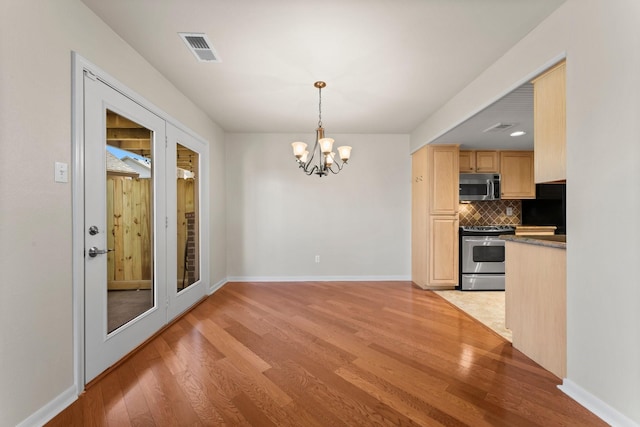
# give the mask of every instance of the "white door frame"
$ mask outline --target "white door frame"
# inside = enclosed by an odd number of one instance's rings
[[[76,52],[72,52],[72,188],[72,259],[73,303],[73,325],[74,383],[77,395],[81,394],[85,387],[85,377],[84,368],[85,364],[84,293],[84,222],[84,189],[84,70],[89,71],[111,87],[193,137],[203,145],[200,195],[201,199],[201,260],[201,279],[206,285],[206,291],[210,290],[209,256],[210,252],[209,215],[209,193],[208,170],[210,162],[209,157],[208,143],[202,138],[134,91],[125,86]]]

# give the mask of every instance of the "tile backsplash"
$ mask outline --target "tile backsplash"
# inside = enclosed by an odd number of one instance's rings
[[[520,200],[497,200],[495,201],[480,201],[468,203],[461,203],[459,206],[459,218],[460,226],[489,225],[521,225],[521,209],[522,205]],[[510,207],[513,211],[511,216],[507,216],[507,208]]]

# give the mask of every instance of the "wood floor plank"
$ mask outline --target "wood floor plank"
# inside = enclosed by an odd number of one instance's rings
[[[83,424],[85,424],[89,427],[102,427],[107,425],[106,416],[102,394],[102,384],[97,384],[96,386],[86,392],[82,397],[83,401],[86,405],[86,408],[83,412]]]
[[[157,385],[161,388],[164,397],[170,406],[175,417],[182,423],[186,425],[197,425],[200,420],[197,414],[187,396],[184,389],[180,385],[179,381],[181,374],[177,375],[173,375],[163,359],[163,363],[156,363],[151,365],[150,369],[154,373]]]
[[[224,419],[220,411],[213,405],[207,394],[206,388],[187,370],[177,375],[175,379],[183,393],[185,398],[188,402],[200,421],[205,425],[220,425],[224,424]]]
[[[130,419],[122,391],[117,376],[113,375],[110,375],[105,377],[101,384],[102,393],[107,425],[113,427],[122,426],[124,427],[131,426]]]
[[[142,390],[145,399],[150,407],[153,420],[156,425],[179,425],[179,419],[173,409],[172,403],[166,394],[163,385],[159,383],[153,371],[153,365],[162,363],[161,358],[133,357],[132,363]]]
[[[145,427],[154,425],[153,416],[145,398],[136,374],[132,364],[123,364],[116,369],[116,374],[121,387],[125,404],[127,408],[127,412],[131,420],[132,426],[136,426]]]
[[[188,314],[185,318],[193,324],[204,336],[215,338],[215,342],[211,342],[223,354],[227,357],[245,361],[258,371],[262,372],[270,368],[270,365],[263,360],[241,343],[228,334],[225,329],[222,328],[209,319],[201,321],[196,321],[194,317]]]
[[[248,421],[250,425],[269,427],[276,427],[277,425],[268,418],[266,414],[257,407],[254,401],[243,393],[241,393],[232,399],[234,404]]]
[[[264,373],[269,378],[288,394],[299,397],[287,408],[293,408],[293,405],[303,411],[301,421],[308,422],[310,417],[313,421],[309,424],[301,424],[307,425],[336,426],[334,427],[347,426],[345,420],[338,415],[333,413],[327,406],[321,397],[312,389],[317,379],[293,362],[289,360],[285,360],[279,365]]]
[[[219,414],[223,421],[220,425],[239,426],[246,426],[250,425],[231,400],[241,392],[231,379],[225,376],[220,368],[213,362],[202,365],[196,364],[190,365],[185,375],[184,381],[195,384],[204,394],[210,403],[210,409],[212,413]],[[206,408],[198,408],[197,411],[204,411]]]
[[[387,386],[379,387],[380,381],[375,384],[368,381],[353,370],[348,367],[342,367],[336,373],[340,376],[377,399],[398,411],[420,425],[431,425],[435,424],[447,426],[456,426],[461,427],[466,425],[455,418],[426,405],[415,405],[416,397],[397,392],[399,389]],[[434,413],[438,415],[433,417]]]
[[[560,380],[512,347],[510,343],[432,292],[418,289],[409,282],[312,282],[228,283],[90,386],[78,400],[49,422],[49,426],[295,426],[417,425],[424,426],[602,426],[607,425],[556,388]]]

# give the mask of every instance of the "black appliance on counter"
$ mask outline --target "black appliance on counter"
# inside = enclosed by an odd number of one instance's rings
[[[482,290],[505,290],[505,241],[500,239],[499,235],[515,234],[515,227],[506,225],[494,225],[492,226],[466,226],[460,227],[459,234],[459,282],[458,289],[471,291]]]
[[[556,234],[566,234],[566,184],[536,184],[536,199],[532,199],[522,200],[522,214],[521,219],[522,225],[528,225],[545,226],[552,225],[557,227]]]

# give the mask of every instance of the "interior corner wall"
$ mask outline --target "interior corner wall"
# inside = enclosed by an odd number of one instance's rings
[[[298,167],[292,154],[291,141],[307,141],[311,147],[315,135],[273,134],[226,134],[227,159],[228,271],[230,280],[410,280],[410,163],[408,135],[375,135],[333,134],[337,145],[352,145],[352,159],[339,174],[322,177],[305,175]],[[318,254],[320,262],[315,263]]]
[[[223,131],[78,0],[40,1],[39,0],[0,1],[0,171],[0,323],[4,326],[0,330],[0,426],[18,425],[74,388],[73,290],[72,283],[72,183],[54,183],[54,161],[72,164],[71,105],[71,52],[75,51],[210,142],[211,159],[211,280],[222,280],[226,277],[224,139]]]
[[[640,286],[636,270],[640,257],[638,212],[640,208],[640,169],[637,164],[640,157],[640,86],[638,80],[640,67],[640,2],[633,0],[569,0],[481,75],[415,130],[411,136],[411,149],[415,150],[508,92],[533,73],[566,54],[567,90],[567,313],[567,380],[592,400],[598,409],[612,409],[616,425],[640,425]]]

